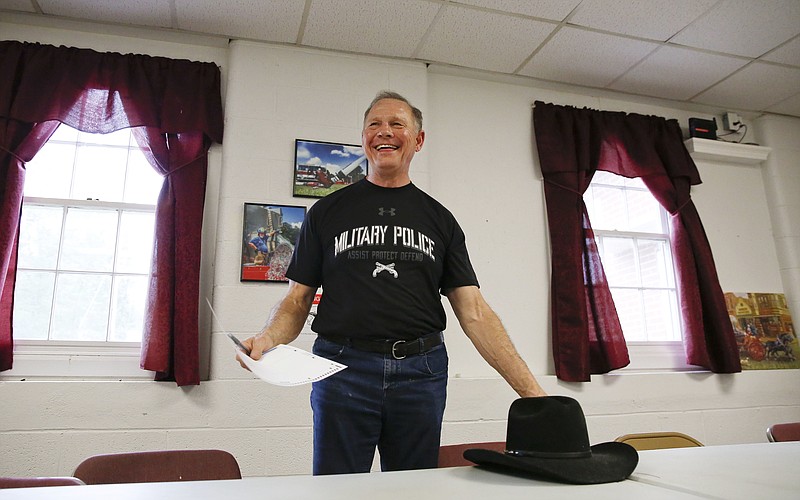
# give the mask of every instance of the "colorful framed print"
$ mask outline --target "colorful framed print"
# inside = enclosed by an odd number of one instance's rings
[[[288,282],[285,273],[290,261],[306,211],[306,207],[274,204],[244,203],[241,267],[240,281]]]
[[[368,174],[368,161],[361,146],[346,144],[299,139],[295,139],[295,155],[293,196],[319,198],[324,197],[337,190],[363,179]]]

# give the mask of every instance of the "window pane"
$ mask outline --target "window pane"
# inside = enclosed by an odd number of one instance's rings
[[[70,207],[67,213],[60,268],[65,270],[84,271],[112,271],[114,255],[118,216],[116,210],[101,210]]]
[[[645,315],[647,322],[647,341],[677,341],[681,340],[678,334],[679,330],[678,325],[677,306],[674,293],[666,290],[644,290],[643,295]]]
[[[108,322],[108,316],[111,291],[111,275],[62,274],[58,276],[54,309],[54,318],[51,339],[59,340],[105,341]]]
[[[121,216],[116,272],[129,273],[140,273],[145,274],[149,273],[151,260],[155,217],[154,213],[124,211]]]
[[[112,317],[109,334],[109,341],[128,342],[140,342],[143,330],[144,314],[149,278],[145,276],[117,276],[114,281],[114,290],[112,304]]]
[[[641,297],[641,293],[637,290],[612,288],[611,291],[626,341],[642,341],[647,340],[645,328],[644,312]]]
[[[618,188],[604,187],[592,187],[592,193],[593,201],[592,205],[593,209],[589,214],[593,229],[598,230],[626,230],[627,216],[627,210],[624,191]]]
[[[77,147],[73,144],[59,144],[47,143],[26,166],[26,170],[24,190],[24,195],[30,197],[49,197],[65,199],[69,197],[72,174]]]
[[[636,264],[636,260],[633,240],[627,238],[609,237],[602,237],[600,246],[601,260],[609,283],[614,286],[627,287],[636,287],[640,285],[640,279]]]
[[[628,212],[628,216],[629,223],[627,227],[629,231],[656,233],[665,233],[667,232],[663,226],[660,209],[660,205],[655,199],[649,191],[628,190],[627,195],[628,201],[627,206],[631,208]]]
[[[19,270],[17,274],[14,296],[14,313],[13,318],[14,338],[22,340],[47,340],[50,320],[55,274],[51,272],[29,271]]]
[[[43,269],[55,270],[57,263],[63,215],[63,208],[31,205],[23,205],[20,224],[20,235],[19,248],[25,250],[18,253],[18,267],[22,268]]]
[[[155,205],[163,182],[163,177],[159,175],[149,163],[141,152],[136,149],[131,149],[129,155],[124,197],[123,201],[131,203],[137,203]]]
[[[149,164],[128,129],[108,134],[87,134],[62,124],[33,160],[28,164],[20,231],[19,269],[15,294],[14,325],[17,339],[104,341],[141,342],[152,252],[155,214],[147,207],[156,205],[163,179]],[[106,91],[97,91],[95,98],[105,100],[109,97]],[[101,200],[97,203],[62,201],[71,199],[84,200],[89,199]],[[145,206],[135,208],[116,206],[120,203],[132,203]]]
[[[648,287],[672,287],[673,277],[672,269],[669,265],[667,242],[659,240],[638,239],[638,246],[643,286]]]
[[[104,201],[121,201],[123,193],[127,155],[127,150],[119,148],[106,148],[95,146],[78,146],[76,166],[72,198],[77,199],[98,199]]]

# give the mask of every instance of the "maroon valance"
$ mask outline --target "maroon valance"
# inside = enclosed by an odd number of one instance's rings
[[[161,133],[201,131],[214,142],[222,143],[223,119],[220,89],[220,70],[215,64],[134,54],[103,53],[87,49],[3,40],[0,44],[0,116],[28,123],[56,120],[83,131],[95,133],[106,133],[125,128],[143,126],[156,128]]]

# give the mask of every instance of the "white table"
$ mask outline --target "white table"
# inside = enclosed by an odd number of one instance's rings
[[[314,477],[308,476],[260,477],[238,480],[57,487],[0,490],[0,500],[145,500],[168,499],[172,500],[263,499],[378,500],[474,499],[507,500],[528,499],[654,499],[741,498],[800,499],[800,482],[796,473],[800,458],[800,443],[764,443],[760,444],[649,451],[640,453],[640,462],[631,479],[622,482],[596,485],[569,485],[536,480],[488,471],[478,467],[466,467],[397,472]]]
[[[634,481],[666,488],[679,492],[691,492],[715,498],[752,500],[757,499],[800,499],[800,442],[731,445],[646,451],[640,452],[640,462],[631,477]]]

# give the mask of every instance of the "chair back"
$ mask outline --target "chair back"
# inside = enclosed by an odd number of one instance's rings
[[[781,423],[770,426],[767,430],[768,441],[773,442],[800,441],[800,422],[793,422],[791,423]]]
[[[89,484],[99,484],[188,481],[230,479],[241,479],[240,467],[232,454],[222,450],[166,450],[96,455],[86,459],[75,469],[74,476]]]
[[[475,448],[479,448],[502,452],[505,450],[505,441],[499,442],[488,442],[466,443],[440,446],[438,464],[438,468],[447,467],[470,466],[475,464],[467,459],[463,458],[463,453],[466,449]]]
[[[704,445],[693,437],[677,432],[653,432],[651,433],[636,433],[623,435],[615,439],[616,442],[621,442],[629,444],[638,451],[658,449],[694,447],[700,447]]]
[[[33,487],[83,485],[86,483],[75,477],[0,477],[0,489]]]

